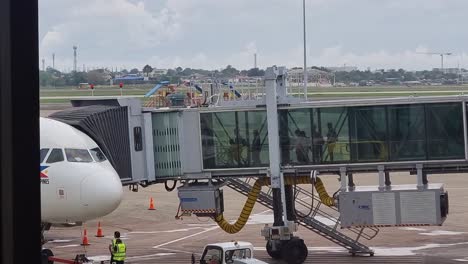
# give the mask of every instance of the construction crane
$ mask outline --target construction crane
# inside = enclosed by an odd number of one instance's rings
[[[441,71],[444,71],[444,56],[448,56],[453,54],[450,52],[441,53],[439,52],[417,52],[418,54],[435,55],[439,55],[441,58]]]

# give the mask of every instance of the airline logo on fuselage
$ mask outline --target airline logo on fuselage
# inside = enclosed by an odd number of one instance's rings
[[[49,166],[41,165],[40,168],[40,179],[42,184],[49,184],[49,179],[48,175],[47,175]]]

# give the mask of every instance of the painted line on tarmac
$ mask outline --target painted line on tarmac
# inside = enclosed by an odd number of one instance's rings
[[[47,242],[54,243],[65,243],[72,242],[72,240],[62,239],[58,239],[54,240],[51,240]]]
[[[217,224],[203,223],[194,223],[190,224],[185,224],[188,226],[193,227],[191,226],[196,227],[202,227],[211,226],[209,227],[217,226]]]
[[[71,244],[69,245],[57,246],[53,248],[65,248],[74,247],[78,247],[81,245],[77,244]]]
[[[177,239],[176,239],[162,244],[152,247],[156,249],[157,248],[171,244],[187,239],[193,237],[200,235],[204,233],[212,231],[218,228],[218,226],[217,226],[210,228],[206,229],[203,231],[190,235]]]
[[[467,233],[465,232],[448,231],[442,230],[433,230],[433,231],[421,233],[419,233],[420,235],[433,236],[445,236],[449,235],[450,236],[457,235],[461,235]]]
[[[162,248],[161,247],[157,249],[162,250],[163,250],[176,252],[189,254],[200,255],[200,256],[203,254],[199,253],[198,253],[186,251],[176,249]]]
[[[192,228],[178,229],[171,230],[153,231],[134,231],[127,233],[130,234],[150,234],[167,233],[184,232],[186,232],[191,230],[202,229],[206,229],[202,227],[190,227]]]
[[[154,254],[146,255],[134,256],[130,257],[126,257],[126,260],[131,260],[144,259],[149,258],[158,257],[174,255],[177,253],[156,253]]]

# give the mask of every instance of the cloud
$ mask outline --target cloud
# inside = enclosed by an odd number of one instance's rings
[[[56,55],[56,66],[60,69],[71,69],[73,62],[73,45],[78,45],[78,64],[96,67],[142,68],[146,64],[164,68],[183,67],[217,69],[230,65],[240,69],[247,69],[253,67],[253,54],[257,53],[258,65],[263,68],[271,65],[302,66],[302,1],[266,0],[244,0],[230,1],[208,0],[81,0],[40,0],[40,59],[46,58],[46,65],[51,65],[52,52]],[[354,0],[306,0],[308,47],[308,65],[356,65],[362,68],[410,68],[414,69],[439,67],[439,57],[422,55],[415,52],[446,51],[459,55],[446,57],[447,66],[453,67],[459,60],[462,66],[468,65],[460,56],[467,53],[468,35],[460,33],[465,22],[468,0]]]
[[[177,21],[177,15],[164,8],[153,14],[146,10],[144,3],[140,2],[134,4],[124,0],[103,0],[97,1],[86,0],[82,1],[70,1],[70,5],[59,11],[67,14],[67,16],[56,16],[57,21],[51,26],[43,31],[40,47],[41,56],[49,56],[54,52],[60,57],[72,57],[72,45],[77,45],[80,62],[96,63],[101,60],[108,61],[130,56],[139,57],[144,57],[143,52],[147,49],[153,49],[165,41],[176,39],[179,31],[179,25]],[[49,3],[45,6],[41,6],[41,10],[51,7],[53,3]]]
[[[409,70],[420,70],[440,67],[440,56],[436,55],[422,54],[420,53],[428,52],[428,48],[423,46],[419,46],[412,50],[407,50],[395,52],[391,52],[384,50],[373,51],[360,54],[345,51],[339,46],[324,49],[320,55],[311,59],[318,65],[329,66],[340,66],[346,64],[350,66],[356,66],[361,69],[365,69],[369,68],[374,69],[396,69],[401,68]],[[463,57],[464,53],[459,54],[455,54],[452,56],[444,56],[444,67],[449,68],[457,68]]]

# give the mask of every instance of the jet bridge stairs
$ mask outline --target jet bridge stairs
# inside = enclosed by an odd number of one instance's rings
[[[371,240],[378,234],[379,230],[377,227],[369,227],[341,229],[340,224],[339,212],[336,208],[323,205],[318,196],[303,188],[296,186],[294,198],[296,205],[306,208],[311,207],[310,214],[306,215],[296,211],[296,220],[298,224],[339,245],[348,250],[352,255],[361,254],[365,254],[374,255],[374,251],[370,248],[358,241],[362,238],[367,240]],[[227,186],[243,195],[247,196],[255,181],[253,178],[231,178],[226,181]],[[270,186],[267,191],[261,191],[258,197],[257,202],[272,210],[273,208],[272,190]],[[350,232],[342,232],[347,229]]]

